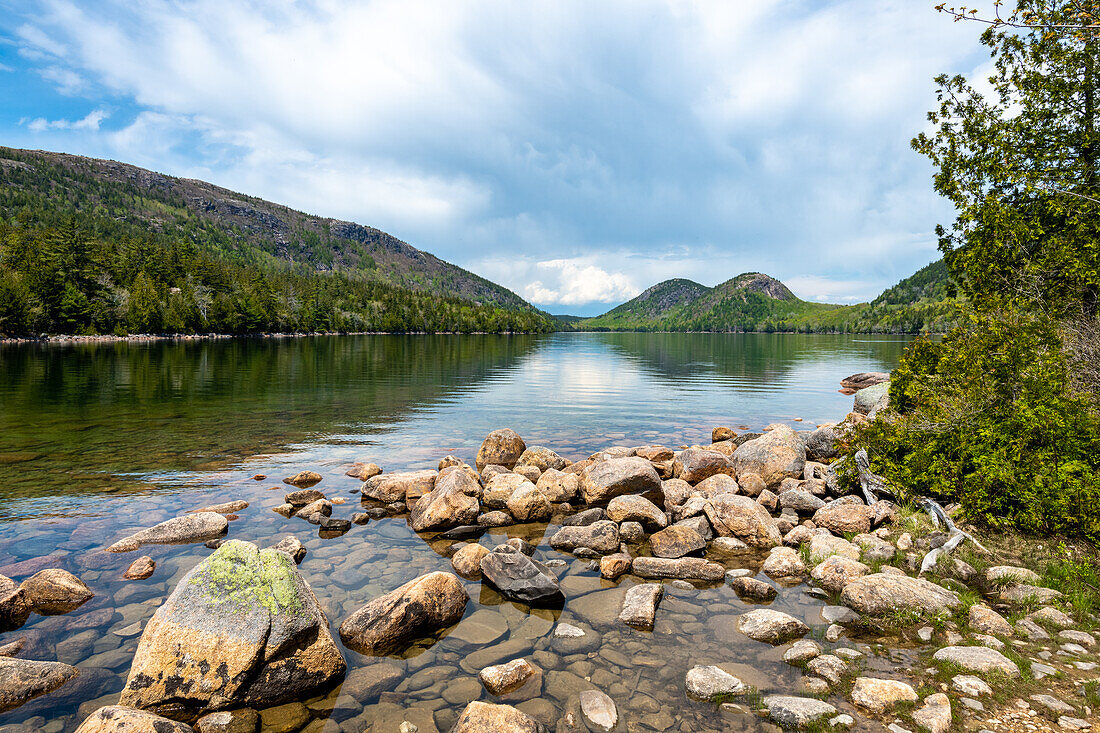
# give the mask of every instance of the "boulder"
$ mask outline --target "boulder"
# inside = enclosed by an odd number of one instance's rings
[[[700,537],[709,542],[715,538],[714,531],[704,514],[697,515],[677,521],[673,526],[688,528],[696,532]],[[725,538],[729,540],[734,538]]]
[[[652,554],[657,557],[670,558],[678,558],[697,553],[705,549],[707,545],[706,540],[694,529],[687,526],[674,525],[653,534],[650,538],[650,543]]]
[[[615,553],[619,550],[620,542],[619,529],[615,522],[607,520],[600,520],[588,525],[578,526],[564,526],[551,537],[549,543],[552,548],[567,552],[573,552],[580,548],[586,548],[602,555]]]
[[[739,631],[754,640],[776,645],[802,637],[809,632],[809,627],[801,621],[785,613],[768,609],[757,609],[744,614],[737,618],[737,627]]]
[[[283,483],[301,488],[308,488],[318,483],[322,480],[322,476],[314,471],[304,470],[292,476],[283,479]]]
[[[740,598],[756,602],[768,602],[774,599],[777,595],[777,589],[765,582],[749,577],[738,577],[730,581],[730,585]]]
[[[513,472],[521,475],[529,481],[536,484],[542,473],[537,467],[517,464],[513,469]]]
[[[839,454],[839,435],[834,424],[825,424],[804,435],[807,459],[813,461],[824,461],[836,458]]]
[[[620,523],[631,521],[639,522],[650,531],[662,529],[668,525],[667,517],[661,509],[644,497],[635,495],[623,495],[611,499],[607,506],[607,515],[610,520]]]
[[[1064,596],[1061,592],[1054,589],[1020,583],[1008,586],[1000,594],[1000,599],[1005,602],[1021,604],[1032,603],[1047,603]]]
[[[30,613],[30,605],[27,601],[23,592],[19,585],[6,576],[0,575],[0,632],[20,627],[25,623]]]
[[[561,601],[562,593],[556,577],[548,567],[520,552],[510,552],[494,551],[481,558],[480,565],[484,580],[494,587],[507,599],[529,604],[552,603]]]
[[[809,539],[809,554],[812,562],[818,563],[830,556],[836,555],[856,560],[860,558],[862,554],[859,547],[840,537],[836,537],[823,530],[817,530]]]
[[[810,575],[829,593],[836,594],[840,593],[847,584],[856,579],[870,573],[870,568],[862,563],[842,556],[833,555],[816,566]]]
[[[536,720],[512,706],[474,701],[467,705],[450,731],[450,733],[540,733],[544,729]]]
[[[520,487],[532,483],[520,474],[512,472],[493,474],[485,483],[485,487],[481,495],[481,502],[484,507],[495,509],[506,509],[508,500]]]
[[[780,425],[760,437],[746,442],[737,448],[731,459],[738,479],[744,475],[751,474],[759,476],[767,487],[778,486],[784,478],[799,478],[803,475],[806,458],[806,449],[801,437],[790,428],[784,425]]]
[[[437,571],[423,575],[367,603],[342,622],[339,631],[343,643],[351,649],[367,656],[383,656],[401,651],[417,639],[432,635],[455,624],[462,618],[468,598],[460,578],[450,573]]]
[[[491,695],[511,700],[536,698],[541,692],[541,670],[522,657],[508,662],[483,668],[479,672],[478,677],[484,687]]]
[[[369,462],[356,462],[344,473],[347,476],[365,481],[382,473],[382,469],[377,464]]]
[[[222,711],[208,714],[199,719],[195,726],[195,733],[255,733],[260,724],[260,717],[256,710],[249,708],[243,708],[232,711]]]
[[[711,581],[723,580],[725,573],[725,567],[721,564],[694,557],[669,558],[653,557],[635,557],[632,562],[632,572],[640,577],[647,578],[676,579],[691,579]]]
[[[490,464],[503,466],[508,469],[512,469],[520,459],[526,449],[526,445],[521,437],[511,429],[497,429],[487,435],[480,447],[476,457],[475,464],[479,472]]]
[[[413,530],[418,532],[428,530],[439,529],[475,523],[480,512],[480,504],[481,486],[474,474],[463,467],[453,467],[445,470],[438,475],[433,489],[422,497],[412,509],[411,524]]]
[[[816,510],[812,518],[815,525],[827,529],[836,534],[853,533],[866,533],[870,532],[874,509],[862,503],[857,504],[838,500],[829,503]]]
[[[187,513],[213,512],[224,514],[233,514],[242,510],[249,506],[249,502],[242,500],[237,500],[208,506],[191,510]]]
[[[295,512],[294,516],[308,520],[312,519],[314,514],[318,514],[325,517],[331,516],[332,510],[332,503],[327,499],[321,498],[302,507]]]
[[[361,703],[366,703],[377,699],[381,693],[390,691],[400,683],[406,676],[404,668],[392,662],[380,662],[355,669],[349,673],[341,686],[340,691],[342,695],[346,694]]]
[[[913,721],[917,723],[919,728],[930,733],[947,733],[952,724],[952,716],[949,698],[943,693],[935,693],[926,698],[923,705],[912,713]]]
[[[192,733],[191,726],[144,711],[118,705],[113,705],[100,708],[87,717],[76,730],[76,733]],[[208,732],[200,729],[200,733]]]
[[[754,547],[767,548],[780,544],[781,535],[775,521],[765,508],[752,499],[746,496],[723,494],[711,500],[705,508],[706,515],[718,536],[733,536]]]
[[[806,728],[828,717],[834,716],[837,712],[835,707],[818,699],[793,696],[773,696],[764,697],[763,703],[768,709],[769,717],[777,724],[785,729]]]
[[[670,449],[664,446],[643,446],[635,450],[635,455],[655,463],[670,461],[675,458],[675,453]]]
[[[889,381],[891,375],[886,372],[863,372],[852,375],[841,380],[841,385],[843,388],[857,391],[878,384]]]
[[[132,562],[122,576],[129,580],[135,580],[146,579],[152,575],[156,567],[155,561],[150,556],[142,556]]]
[[[800,554],[793,548],[783,546],[773,548],[764,562],[761,569],[768,577],[779,579],[800,580],[805,576],[807,569],[801,558]]]
[[[643,458],[635,457],[624,457],[611,459],[594,464],[582,475],[581,490],[584,501],[588,504],[603,503],[621,495],[651,493],[659,495],[662,489],[662,482],[652,464]]]
[[[671,512],[676,507],[682,506],[689,498],[695,494],[695,489],[685,481],[674,478],[662,481],[662,491],[665,509]]]
[[[509,497],[506,502],[506,507],[509,513],[519,522],[539,522],[549,520],[553,511],[550,501],[536,486],[528,481],[524,481]]]
[[[660,584],[646,583],[630,587],[625,593],[621,610],[618,619],[631,627],[644,630],[652,630],[657,607],[663,594],[663,590]]]
[[[307,553],[307,549],[294,535],[288,535],[271,547],[274,550],[284,552],[292,557],[296,564],[300,564]]]
[[[57,662],[27,660],[8,657],[0,657],[0,713],[19,707],[34,698],[55,690],[74,678],[80,673],[75,667]]]
[[[361,495],[366,498],[386,503],[405,502],[408,495],[421,496],[430,492],[434,487],[437,477],[437,472],[433,470],[420,470],[415,471],[391,473],[373,476],[365,481],[361,488]]]
[[[784,509],[789,509],[801,514],[812,514],[825,505],[824,501],[811,493],[803,489],[794,489],[780,493],[779,498],[779,506]]]
[[[987,606],[980,604],[976,604],[969,609],[968,620],[969,626],[980,633],[1002,636],[1014,636],[1012,627],[1005,618]]]
[[[342,677],[347,666],[328,630],[328,621],[293,560],[287,554],[272,549],[258,550],[254,544],[231,539],[187,573],[145,626],[119,703],[190,721],[202,713],[239,706],[270,705],[303,697],[329,687]]]
[[[295,507],[301,507],[326,498],[325,494],[318,490],[314,489],[301,489],[284,494],[284,502]]]
[[[811,640],[803,639],[793,643],[790,647],[783,655],[783,660],[790,664],[800,664],[808,662],[818,656],[822,653],[822,646],[816,642]]]
[[[1017,665],[997,650],[982,646],[951,646],[940,649],[932,655],[934,660],[953,664],[965,670],[984,674],[995,673],[1009,677],[1016,678],[1020,676],[1020,671]]]
[[[994,584],[1028,583],[1034,584],[1039,582],[1040,576],[1032,570],[1026,568],[1014,566],[995,566],[987,569],[985,577],[987,582]]]
[[[477,579],[481,577],[480,561],[489,553],[488,549],[479,544],[472,543],[462,546],[451,558],[451,563],[454,570],[459,576],[469,579]]]
[[[577,475],[550,468],[543,472],[536,485],[543,494],[553,503],[572,502],[576,500],[580,491],[580,479]]]
[[[957,594],[921,578],[885,573],[876,573],[858,578],[846,584],[841,595],[842,603],[861,613],[875,616],[897,611],[931,615],[937,615],[956,609],[960,603]]]
[[[515,465],[532,466],[543,472],[551,469],[560,471],[569,465],[569,461],[547,448],[540,446],[532,446],[525,449]]]
[[[857,706],[876,715],[881,715],[892,709],[900,703],[910,704],[918,701],[918,695],[911,685],[903,681],[868,677],[859,677],[854,682],[850,695],[851,702]]]
[[[65,570],[54,568],[40,571],[22,582],[20,587],[28,604],[37,612],[45,614],[63,613],[74,609],[91,599],[95,595],[80,579]]]
[[[601,557],[599,562],[601,577],[610,580],[615,580],[630,571],[632,566],[632,559],[630,555],[625,553],[617,553]]]
[[[888,405],[890,382],[886,381],[862,388],[855,393],[853,411],[861,415],[867,415],[876,409],[880,409],[884,406]]]
[[[734,695],[747,691],[746,686],[737,678],[718,667],[713,665],[703,666],[697,665],[688,671],[685,677],[685,685],[688,695],[696,700],[711,701],[720,696]]]
[[[228,528],[228,520],[221,514],[210,512],[203,512],[179,516],[133,534],[105,548],[109,552],[129,552],[147,544],[179,544],[205,541],[224,535]]]
[[[718,451],[695,448],[690,448],[680,452],[676,457],[673,464],[673,475],[678,478],[690,484],[696,484],[712,476],[719,474],[734,475],[734,466],[726,455]]]

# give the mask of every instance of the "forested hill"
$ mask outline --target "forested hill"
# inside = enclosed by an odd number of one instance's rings
[[[48,152],[0,148],[0,334],[63,333],[327,331],[551,331],[551,319],[508,290],[377,230],[349,222],[321,218],[195,180],[175,178],[121,163]]]

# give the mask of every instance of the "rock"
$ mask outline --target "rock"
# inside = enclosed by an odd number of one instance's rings
[[[852,703],[876,715],[881,715],[892,709],[899,703],[914,703],[918,701],[918,695],[911,685],[903,681],[868,677],[858,677],[854,682],[849,698]]]
[[[552,548],[567,552],[573,552],[580,548],[586,548],[600,554],[611,554],[618,551],[620,543],[619,529],[615,522],[607,520],[600,520],[591,524],[582,526],[564,526],[551,537],[549,543]]]
[[[522,476],[532,483],[536,483],[541,476],[541,472],[536,466],[520,465],[517,464],[512,471]]]
[[[644,557],[635,557],[632,562],[632,570],[634,574],[645,578],[690,579],[713,581],[722,580],[725,574],[725,567],[720,564],[699,558],[688,557],[676,558]]]
[[[481,577],[481,569],[480,565],[482,558],[489,554],[489,550],[480,544],[473,543],[465,545],[452,555],[451,562],[454,571],[460,576],[467,579],[477,579]]]
[[[530,662],[520,657],[505,663],[484,668],[479,672],[478,677],[484,687],[490,694],[499,697],[513,693],[521,688],[533,677],[540,673]]]
[[[933,656],[934,660],[954,664],[968,671],[983,673],[996,673],[1015,678],[1020,676],[1020,672],[1015,663],[996,650],[981,646],[966,647],[956,646],[950,646],[938,650]]]
[[[228,502],[203,507],[197,509],[189,510],[188,513],[213,512],[223,514],[233,514],[242,510],[249,506],[249,502],[242,500],[237,500]]]
[[[625,553],[616,553],[601,557],[599,562],[601,577],[610,580],[614,580],[631,571],[632,559],[630,555]]]
[[[951,681],[951,689],[963,695],[974,697],[991,696],[993,692],[989,685],[978,677],[971,675],[955,675]]]
[[[834,555],[828,558],[813,569],[811,576],[827,591],[834,594],[839,594],[848,583],[869,573],[871,569],[862,563],[848,558]]]
[[[827,605],[821,608],[821,616],[827,623],[844,625],[853,623],[859,620],[860,616],[849,608],[843,606],[831,605]]]
[[[553,511],[550,501],[536,486],[528,481],[524,481],[511,495],[506,502],[506,506],[510,514],[519,522],[537,522],[549,520]]]
[[[196,733],[254,733],[259,726],[260,720],[258,713],[249,707],[232,711],[224,711],[207,714],[198,720],[195,726]]]
[[[741,491],[744,495],[752,497],[757,497],[763,493],[767,488],[763,479],[759,475],[752,473],[738,475],[737,480]]]
[[[919,727],[929,733],[947,733],[951,726],[951,705],[948,697],[942,693],[935,693],[926,698],[923,705],[912,713],[912,717]]]
[[[868,533],[871,528],[871,522],[874,512],[872,508],[863,504],[845,503],[839,503],[834,501],[822,507],[815,512],[812,519],[815,525],[827,529],[836,534],[843,534],[848,532],[861,533]]]
[[[688,671],[685,678],[685,685],[688,695],[696,700],[711,701],[720,696],[735,695],[746,691],[746,686],[737,678],[718,667],[713,665],[703,666],[697,665]]]
[[[781,535],[774,519],[768,514],[767,510],[751,498],[744,496],[723,494],[711,500],[706,506],[705,514],[719,536],[733,536],[753,547],[769,548],[780,543]]]
[[[369,462],[356,462],[344,473],[347,476],[365,481],[382,473],[382,469],[377,464]]]
[[[188,725],[147,712],[119,705],[113,705],[100,708],[87,717],[76,730],[76,733],[192,733],[192,728]],[[199,733],[219,730],[213,727],[205,730],[199,728]],[[253,733],[255,727],[247,733]],[[234,733],[232,729],[225,729]]]
[[[326,496],[321,491],[314,489],[301,489],[284,494],[284,502],[295,507],[302,507],[320,500],[325,500]]]
[[[525,449],[519,458],[516,465],[531,466],[538,468],[540,472],[545,472],[550,469],[560,471],[569,465],[569,461],[547,448],[539,446],[532,446]]]
[[[1036,603],[1048,603],[1062,597],[1062,593],[1054,589],[1024,584],[1014,584],[1003,590],[1000,594],[1000,599],[1006,602],[1019,604]]]
[[[825,654],[816,657],[807,664],[807,671],[820,677],[828,681],[831,686],[838,686],[842,681],[844,676],[847,671],[847,664],[840,658],[831,654]]]
[[[142,556],[132,562],[122,576],[129,580],[137,580],[146,579],[152,575],[156,567],[155,561],[150,556]]]
[[[1026,568],[1013,566],[994,566],[987,569],[985,576],[987,582],[992,583],[1010,584],[1019,583],[1035,584],[1039,582],[1040,576],[1032,570]]]
[[[482,471],[487,464],[500,465],[510,470],[517,464],[526,450],[526,446],[522,438],[512,430],[506,428],[496,430],[488,434],[480,447],[476,457],[475,464],[478,471]]]
[[[622,495],[651,493],[659,495],[662,488],[661,480],[650,461],[636,457],[612,458],[595,464],[583,474],[581,481],[581,491],[584,501],[588,504],[602,503]]]
[[[677,558],[700,552],[706,548],[707,544],[705,539],[695,530],[687,526],[674,525],[653,534],[650,538],[650,546],[654,557]]]
[[[768,609],[757,609],[744,614],[737,618],[737,627],[739,631],[754,640],[776,645],[804,636],[809,631],[809,627],[801,621],[785,613]]]
[[[859,390],[889,381],[891,374],[884,372],[865,372],[855,374],[841,380],[841,386],[847,389]]]
[[[341,694],[346,694],[361,703],[366,703],[377,699],[380,694],[391,690],[399,684],[405,677],[405,669],[391,662],[380,662],[355,669],[349,673],[340,689]]]
[[[721,452],[696,448],[692,448],[680,452],[676,457],[673,464],[673,475],[678,478],[690,484],[697,484],[708,478],[719,474],[734,475],[734,467],[729,458]]]
[[[798,552],[791,547],[773,547],[761,568],[762,572],[769,577],[777,579],[799,580],[805,576],[806,568]]]
[[[27,603],[36,611],[44,614],[68,612],[91,599],[95,595],[80,579],[65,570],[54,568],[40,571],[22,582],[20,586]]]
[[[290,556],[296,564],[300,564],[307,553],[307,549],[302,544],[294,535],[287,535],[270,549],[284,552]]]
[[[1013,636],[1012,626],[999,614],[988,607],[980,604],[976,604],[970,608],[968,622],[969,626],[978,632],[1003,636]]]
[[[777,595],[777,590],[772,586],[765,582],[749,577],[739,577],[730,581],[730,585],[740,598],[758,602],[767,602],[773,600]]]
[[[856,392],[853,409],[856,414],[867,415],[882,403],[888,404],[889,391],[890,381],[885,381],[869,386],[863,388]]]
[[[709,556],[724,558],[736,558],[756,554],[756,550],[740,540],[734,537],[717,537],[711,542],[708,552]]]
[[[497,527],[508,526],[514,524],[514,520],[508,513],[501,511],[492,511],[478,516],[478,525],[484,527]]]
[[[604,693],[598,690],[582,690],[579,695],[581,713],[588,726],[596,731],[611,731],[618,725],[618,714],[614,702]]]
[[[811,640],[803,639],[793,643],[783,656],[783,660],[790,664],[799,664],[807,662],[820,655],[822,651],[821,645]]]
[[[443,572],[433,572],[421,576],[380,597],[371,601],[356,611],[340,625],[340,635],[346,646],[365,655],[380,656],[400,651],[416,639],[434,634],[456,623],[462,617],[468,598],[461,582],[455,575]]]
[[[308,504],[298,509],[293,516],[309,520],[313,520],[313,515],[318,514],[325,517],[330,516],[332,511],[332,504],[329,500],[322,498]]]
[[[956,609],[960,602],[956,594],[926,580],[902,575],[877,573],[858,578],[845,585],[841,595],[842,603],[863,614],[880,615],[896,611],[935,615]]]
[[[303,703],[296,702],[266,708],[260,711],[261,725],[264,733],[295,733],[308,723],[310,719],[310,713]]]
[[[20,627],[25,623],[30,613],[30,605],[19,585],[6,576],[0,575],[0,632]]]
[[[782,492],[778,498],[779,506],[785,509],[789,509],[802,514],[812,514],[825,505],[824,501],[808,491],[801,489],[795,489]]]
[[[283,479],[283,483],[301,488],[308,488],[318,483],[322,480],[322,476],[315,472],[308,470],[304,470],[292,476]]]
[[[618,619],[630,627],[646,630],[652,630],[657,607],[663,594],[663,588],[658,584],[646,583],[631,587],[626,592]]]
[[[818,563],[831,556],[836,555],[849,558],[858,561],[862,554],[859,548],[855,545],[842,538],[833,536],[818,529],[817,534],[812,535],[809,540],[809,554],[812,562]]]
[[[787,426],[781,425],[759,437],[744,443],[735,450],[731,459],[739,483],[743,475],[752,474],[760,477],[767,488],[778,486],[784,478],[799,478],[803,475],[806,457],[805,445],[800,436]]]
[[[805,728],[825,718],[835,715],[837,711],[834,706],[817,699],[792,696],[782,696],[773,695],[764,698],[763,702],[767,706],[769,715],[778,725],[784,728]]]
[[[606,513],[604,509],[599,507],[594,507],[579,512],[565,519],[562,523],[563,526],[587,526],[601,520],[606,519]]]
[[[1071,714],[1076,712],[1074,707],[1050,695],[1042,694],[1032,694],[1029,698],[1032,702],[1045,709],[1056,714]]]
[[[107,552],[126,552],[135,550],[145,544],[178,544],[205,541],[225,534],[228,528],[228,521],[223,515],[211,512],[204,512],[179,516],[133,534],[106,548]]]
[[[412,509],[411,516],[411,527],[417,532],[475,523],[480,512],[481,485],[473,473],[462,467],[452,467],[440,473],[436,479],[433,489],[420,498]]]
[[[545,470],[538,480],[537,487],[552,503],[572,502],[576,500],[580,492],[580,478],[575,474],[565,473],[559,470],[550,468]]]
[[[736,432],[730,427],[721,426],[713,428],[712,433],[712,443],[716,443],[722,441],[731,440],[736,437]]]
[[[813,461],[824,461],[836,458],[839,454],[839,437],[835,424],[825,424],[804,435],[807,459]]]
[[[526,478],[519,474],[512,472],[494,474],[487,480],[481,496],[481,502],[484,507],[501,509],[506,508],[511,495],[522,486],[532,484]]]
[[[0,713],[19,707],[34,698],[55,690],[74,678],[80,673],[75,667],[57,662],[27,660],[8,657],[0,657]]]
[[[640,522],[632,521],[626,521],[619,524],[619,532],[620,540],[627,543],[636,544],[641,543],[645,538],[645,531]]]
[[[400,472],[373,476],[365,481],[361,488],[361,493],[363,497],[387,503],[398,502],[405,502],[409,495],[422,496],[433,490],[438,473],[432,470],[418,470],[420,471]]]
[[[449,733],[540,733],[544,728],[533,718],[510,705],[494,704],[477,701],[468,703]]]
[[[1060,728],[1068,730],[1087,730],[1091,729],[1092,725],[1089,721],[1083,719],[1066,716],[1059,716],[1057,722]]]
[[[1063,629],[1072,627],[1074,623],[1073,619],[1063,612],[1052,607],[1046,606],[1028,615],[1026,618],[1034,622],[1039,622]]]
[[[482,557],[480,564],[483,578],[508,599],[530,604],[553,602],[561,600],[561,590],[556,577],[549,568],[519,552],[492,552]]]
[[[851,541],[863,550],[859,559],[865,562],[888,562],[896,556],[896,549],[890,542],[870,534],[859,534]]]
[[[635,495],[622,495],[611,499],[607,506],[607,515],[609,520],[621,523],[633,521],[639,522],[650,531],[664,529],[668,524],[667,517],[661,509],[644,497]]]

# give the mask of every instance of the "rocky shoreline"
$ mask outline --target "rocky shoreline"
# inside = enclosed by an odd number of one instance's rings
[[[105,545],[137,583],[157,572],[152,557],[127,558],[143,546],[203,541],[214,551],[182,577],[142,630],[120,698],[85,714],[80,733],[116,731],[260,733],[383,731],[560,731],[705,730],[660,704],[641,715],[626,680],[593,671],[596,657],[629,671],[633,661],[601,645],[604,638],[625,636],[639,661],[660,673],[661,659],[646,660],[647,641],[672,623],[715,639],[696,664],[663,683],[688,700],[713,704],[731,728],[884,729],[895,732],[1087,730],[1095,717],[1099,638],[1096,618],[1074,618],[1058,590],[1042,586],[1036,570],[1001,561],[995,554],[944,552],[949,537],[919,511],[845,489],[838,449],[848,427],[889,410],[887,375],[869,373],[844,380],[855,393],[853,411],[843,422],[800,432],[780,423],[755,434],[715,427],[710,445],[611,447],[574,462],[507,429],[490,432],[471,464],[449,454],[433,469],[387,473],[374,463],[356,463],[346,473],[361,482],[354,512],[338,517],[345,498],[317,489],[324,477],[308,469],[284,480],[292,487],[272,509],[288,521],[316,524],[320,537],[338,538],[366,523],[402,522],[449,560],[450,570],[433,570],[375,596],[331,622],[299,568],[308,550],[291,535],[266,546],[224,537],[249,502],[234,500],[196,509]],[[414,689],[409,661],[460,624],[477,595],[500,596],[537,627],[533,652],[485,628],[483,643],[460,661],[449,683],[464,690],[453,707],[401,708]],[[48,567],[18,584],[0,575],[0,628],[14,632],[33,614],[64,614],[89,601],[95,592],[68,571]],[[0,713],[78,683],[80,670],[59,661],[22,659],[20,639],[0,639]],[[761,694],[740,665],[711,658],[731,643],[757,645],[761,655],[776,655],[800,677],[788,694]],[[337,722],[308,700],[319,696],[337,706],[343,697],[397,706],[389,717],[366,713]],[[799,588],[815,617],[769,608],[778,594]],[[480,542],[500,527],[557,528],[502,542]],[[602,604],[566,623],[559,611],[597,600]],[[891,664],[892,647],[912,649],[919,664]],[[601,594],[580,590],[578,569],[598,578]],[[692,598],[712,605],[704,624],[692,613]],[[349,672],[348,655],[370,662]]]

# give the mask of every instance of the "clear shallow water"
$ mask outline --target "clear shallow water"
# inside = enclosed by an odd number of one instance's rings
[[[325,476],[318,488],[348,503],[335,507],[334,517],[357,511],[356,481],[342,474],[353,460],[371,460],[389,470],[432,467],[449,452],[471,461],[486,432],[511,426],[531,445],[545,445],[574,460],[610,445],[664,444],[673,447],[707,441],[716,424],[754,429],[784,420],[801,429],[844,417],[852,399],[837,392],[840,379],[854,372],[891,369],[906,343],[864,336],[667,334],[557,334],[545,336],[373,336],[174,343],[0,347],[0,573],[19,579],[45,567],[62,567],[78,574],[97,594],[92,601],[67,616],[33,617],[23,629],[0,635],[0,645],[22,635],[29,641],[21,657],[77,663],[82,677],[54,693],[1,716],[0,725],[26,723],[25,730],[71,731],[93,707],[113,702],[125,679],[141,627],[183,574],[210,552],[201,545],[143,548],[159,565],[146,581],[123,581],[120,574],[136,554],[108,555],[95,551],[125,534],[206,504],[236,499],[252,502],[230,526],[229,536],[268,545],[294,533],[310,550],[301,566],[335,627],[359,605],[427,571],[450,568],[447,542],[413,534],[402,517],[372,522],[337,538],[321,540],[314,526],[271,513],[286,488],[278,479],[308,467]],[[733,632],[732,617],[748,607],[721,584],[689,591],[669,588],[652,635],[615,623],[622,592],[635,581],[603,582],[585,561],[552,550],[545,544],[556,524],[508,527],[480,540],[488,546],[517,535],[539,546],[537,558],[564,560],[565,609],[531,611],[471,582],[468,615],[448,636],[401,661],[409,675],[396,692],[364,703],[337,691],[312,705],[328,731],[395,730],[403,715],[425,730],[446,730],[472,695],[488,696],[474,683],[479,666],[538,652],[546,663],[542,701],[523,704],[547,717],[557,714],[578,686],[593,684],[615,698],[624,724],[639,730],[751,730],[763,725],[752,715],[732,715],[685,697],[682,676],[694,664],[720,663],[762,691],[793,691],[802,672],[781,662],[782,650],[751,642]],[[598,653],[555,656],[549,634],[556,619],[587,624],[604,634]],[[771,604],[823,629],[817,603],[792,587]],[[375,661],[344,650],[351,671]],[[483,628],[508,629],[485,642]]]

